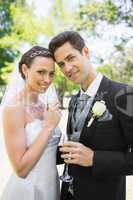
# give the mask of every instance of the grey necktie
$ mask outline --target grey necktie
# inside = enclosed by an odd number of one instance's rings
[[[89,97],[86,93],[82,93],[80,96],[80,97],[77,98],[76,109],[75,110],[74,117],[75,121],[77,121],[80,115],[83,110],[83,109],[87,102],[90,97],[90,95]]]

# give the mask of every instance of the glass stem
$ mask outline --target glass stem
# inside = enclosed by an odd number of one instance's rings
[[[65,174],[63,175],[68,175],[68,164],[66,164],[65,170]]]

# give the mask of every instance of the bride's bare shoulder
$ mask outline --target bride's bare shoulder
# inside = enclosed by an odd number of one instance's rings
[[[13,96],[10,100],[6,101],[5,105],[3,107],[3,113],[6,114],[6,113],[8,114],[12,114],[15,113],[13,114],[19,113],[19,114],[23,112],[23,107],[24,107],[22,103],[22,100],[20,94],[16,96]]]
[[[22,119],[24,115],[24,109],[22,105],[20,104],[17,104],[13,105],[6,105],[3,109],[3,117],[7,119],[15,118],[13,119],[18,118],[16,119],[20,118],[19,119],[21,118]]]

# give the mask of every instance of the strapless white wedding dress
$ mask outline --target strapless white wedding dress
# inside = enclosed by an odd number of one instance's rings
[[[56,152],[57,148],[61,135],[60,129],[56,128],[53,132],[52,136],[49,141],[49,142],[44,151],[40,159],[31,171],[26,178],[21,178],[16,175],[17,174],[12,174],[7,184],[3,194],[1,200],[59,200],[60,198],[60,189],[58,172],[56,166]],[[43,121],[36,119],[35,121],[27,124],[25,128],[26,128],[27,140],[27,144],[28,146],[33,143],[36,138],[38,135],[41,129]]]

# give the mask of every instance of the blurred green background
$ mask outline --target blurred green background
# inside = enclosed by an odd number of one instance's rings
[[[88,48],[89,46],[92,61],[97,70],[101,72],[110,78],[118,81],[133,84],[133,0],[73,0],[69,1],[65,0],[50,0],[52,1],[42,0],[35,1],[29,0],[0,0],[0,98],[2,97],[5,87],[9,80],[9,74],[17,64],[18,61],[21,55],[33,45],[39,45],[47,47],[51,38],[58,33],[65,30],[72,30],[79,31],[81,35],[85,38]],[[79,88],[65,78],[58,68],[56,66],[57,74],[56,72],[55,82],[60,98],[63,104],[63,96],[69,96]]]

